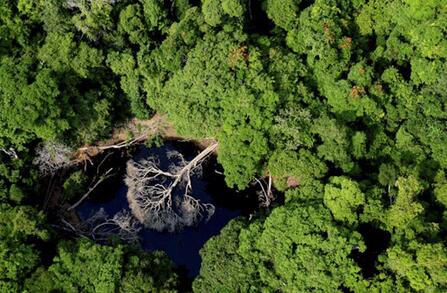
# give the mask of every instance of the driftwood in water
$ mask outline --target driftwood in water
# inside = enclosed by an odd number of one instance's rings
[[[68,221],[64,219],[60,219],[66,228],[64,229],[72,232],[92,239],[95,241],[103,242],[108,240],[112,237],[117,237],[122,240],[129,243],[138,243],[141,226],[129,211],[123,210],[117,213],[113,217],[109,217],[102,207],[95,213],[78,225],[73,225]]]
[[[177,152],[171,152],[168,156],[172,159],[181,162],[177,165],[173,165],[166,171],[160,169],[158,160],[153,157],[137,162],[130,160],[127,165],[127,175],[125,181],[128,187],[127,199],[132,212],[136,218],[148,228],[154,229],[158,231],[167,231],[172,232],[177,231],[186,226],[192,226],[204,219],[207,220],[214,214],[215,208],[212,204],[203,203],[191,195],[192,189],[191,177],[199,171],[204,160],[216,150],[218,144],[214,143],[205,149],[192,160],[188,162],[184,160],[183,156]]]

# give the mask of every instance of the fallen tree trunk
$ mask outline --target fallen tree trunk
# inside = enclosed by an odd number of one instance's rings
[[[166,171],[161,170],[157,159],[153,157],[147,159],[140,162],[130,160],[127,165],[127,175],[125,181],[128,187],[127,199],[132,212],[137,219],[147,227],[160,231],[166,231],[173,232],[181,229],[186,226],[191,226],[196,224],[203,219],[209,219],[213,214],[215,209],[213,205],[200,202],[201,201],[191,196],[192,188],[191,178],[201,165],[205,159],[215,151],[219,144],[215,143],[205,149],[192,160],[187,163],[181,154],[177,153],[170,153],[171,157],[176,157],[180,164],[172,166]]]
[[[110,174],[113,169],[114,168],[110,168],[105,174],[100,177],[92,187],[90,187],[88,191],[75,203],[66,210],[69,211],[70,211],[74,209],[80,205],[97,187],[99,185],[105,180],[114,175],[112,174]]]

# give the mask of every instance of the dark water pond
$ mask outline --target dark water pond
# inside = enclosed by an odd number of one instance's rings
[[[186,269],[189,277],[194,277],[199,273],[201,261],[199,251],[208,239],[217,234],[232,219],[242,215],[248,215],[256,209],[257,204],[254,188],[241,192],[226,187],[221,167],[217,163],[215,157],[209,157],[203,166],[202,176],[192,178],[193,196],[205,203],[211,203],[216,207],[215,212],[208,222],[201,222],[197,226],[186,228],[176,233],[159,232],[142,228],[140,235],[140,244],[143,249],[149,251],[162,250],[181,268]],[[103,183],[103,186],[76,210],[82,221],[103,207],[110,217],[124,209],[129,209],[126,196],[127,188],[123,180],[124,172],[112,181]],[[168,142],[160,148],[147,148],[143,146],[139,147],[133,156],[133,160],[140,160],[155,155],[160,159],[161,168],[165,169],[170,163],[166,155],[170,151],[175,150],[183,154],[186,160],[190,160],[201,151],[190,143]],[[124,171],[125,159],[120,159],[117,164]]]

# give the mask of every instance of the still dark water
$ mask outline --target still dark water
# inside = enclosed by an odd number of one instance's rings
[[[203,166],[202,176],[197,176],[192,179],[193,190],[192,195],[205,203],[211,203],[216,207],[215,212],[208,222],[201,222],[197,226],[186,228],[176,233],[157,232],[143,228],[140,234],[140,242],[142,249],[149,251],[162,250],[179,266],[186,269],[190,278],[199,274],[201,260],[199,251],[208,239],[215,235],[219,234],[220,230],[232,219],[242,215],[247,215],[255,210],[257,203],[254,190],[252,189],[242,192],[226,187],[221,167],[217,163],[215,157],[209,157]],[[104,182],[102,188],[94,194],[76,210],[82,221],[101,208],[105,210],[110,217],[124,209],[129,210],[126,194],[128,189],[123,180],[124,173],[110,182]],[[188,161],[201,152],[190,143],[169,142],[159,148],[147,148],[143,146],[138,149],[133,157],[134,160],[140,160],[155,155],[160,158],[160,166],[164,171],[170,163],[167,157],[168,152],[174,150],[180,152]],[[121,160],[121,169],[124,170],[125,160]]]

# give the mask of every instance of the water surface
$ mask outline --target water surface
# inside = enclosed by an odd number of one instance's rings
[[[207,240],[216,234],[232,219],[242,214],[246,215],[253,211],[257,204],[253,196],[253,190],[241,192],[226,187],[221,168],[214,157],[210,157],[203,165],[202,177],[193,177],[192,182],[193,190],[192,195],[205,203],[211,203],[216,207],[215,212],[208,222],[202,222],[194,227],[188,227],[176,233],[159,232],[142,228],[140,245],[143,249],[149,251],[162,250],[179,266],[187,269],[189,277],[194,277],[199,273],[201,260],[199,252]],[[102,194],[108,192],[112,195],[97,194],[78,207],[77,211],[81,219],[86,219],[93,213],[103,207],[110,217],[124,209],[129,209],[126,196],[127,188],[123,180],[124,175],[117,178],[111,186],[116,185],[116,180],[120,180],[119,187],[109,191],[106,186],[101,189]],[[169,142],[159,148],[148,148],[141,146],[133,157],[136,161],[156,155],[160,160],[160,167],[165,171],[170,162],[167,157],[167,153],[174,150],[179,151],[189,161],[201,151],[189,143]]]

